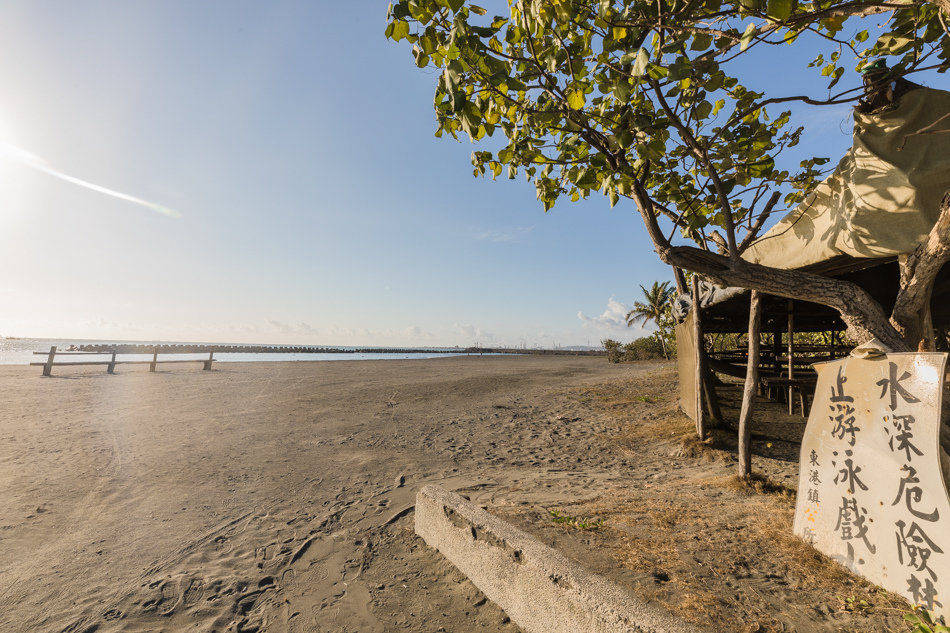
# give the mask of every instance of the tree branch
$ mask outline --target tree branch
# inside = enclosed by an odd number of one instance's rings
[[[740,253],[744,252],[756,238],[763,225],[767,220],[780,197],[780,192],[776,191],[772,195],[762,212],[748,232],[739,246]]]
[[[934,282],[943,265],[950,260],[950,191],[943,198],[939,218],[930,232],[926,241],[922,242],[908,257],[901,267],[901,285],[891,317],[891,322],[898,331],[902,333],[911,345],[917,343],[913,339],[929,338],[933,333],[921,332],[919,316],[924,313],[929,306]]]

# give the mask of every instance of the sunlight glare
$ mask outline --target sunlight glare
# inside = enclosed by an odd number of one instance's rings
[[[100,193],[146,207],[158,213],[175,218],[180,218],[181,214],[173,209],[127,194],[85,181],[56,170],[48,166],[46,162],[39,157],[17,146],[7,142],[6,128],[3,118],[0,116],[0,163],[12,161],[63,180]],[[4,178],[4,174],[0,171],[0,186],[10,182],[11,178]],[[9,161],[2,161],[5,157]]]

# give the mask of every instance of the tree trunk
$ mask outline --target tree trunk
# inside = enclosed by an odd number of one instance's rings
[[[706,440],[706,433],[704,397],[705,390],[704,371],[704,342],[700,317],[701,311],[700,306],[699,277],[695,274],[692,278],[692,292],[694,323],[695,363],[695,416],[696,431],[700,440]]]
[[[761,299],[759,291],[752,291],[750,312],[747,369],[746,378],[739,421],[739,443],[738,447],[740,476],[747,476],[751,474],[752,468],[751,441],[752,414],[758,383],[758,375],[760,348]]]
[[[669,360],[669,357],[666,344],[662,332],[658,332],[657,335],[661,343],[662,348],[665,360]]]
[[[914,252],[899,258],[901,281],[901,285],[890,320],[897,331],[901,333],[912,349],[924,351],[933,351],[935,346],[930,307],[933,286],[937,275],[950,257],[950,192],[942,199],[940,216],[928,235],[928,239],[919,245]]]

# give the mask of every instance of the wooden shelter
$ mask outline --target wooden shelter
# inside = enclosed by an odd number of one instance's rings
[[[933,131],[950,131],[950,93],[905,83],[905,91],[892,102],[870,112],[855,108],[853,148],[842,158],[834,172],[800,204],[751,245],[742,258],[755,263],[851,281],[863,288],[890,313],[900,284],[899,259],[922,243],[938,218],[942,199],[950,187],[950,143],[945,135],[933,135]],[[745,363],[738,348],[732,357],[710,358],[701,344],[703,333],[744,333],[749,329],[750,291],[701,285],[678,298],[675,308],[682,409],[696,421],[701,437],[705,414],[716,415],[715,394],[711,390],[712,370],[745,376]],[[772,346],[764,347],[763,380],[778,385],[786,380],[790,411],[796,387],[804,405],[804,390],[813,380],[806,363],[840,355],[843,350],[833,343],[825,350],[794,348],[794,332],[841,332],[846,328],[835,309],[812,303],[762,295],[761,332],[772,334]],[[950,330],[950,268],[940,272],[933,290],[931,309],[934,327],[938,332]]]

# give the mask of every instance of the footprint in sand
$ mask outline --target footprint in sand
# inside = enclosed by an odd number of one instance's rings
[[[329,575],[329,569],[323,562],[313,562],[308,569],[311,581],[316,582],[321,582],[327,579]]]
[[[259,568],[269,568],[281,564],[286,557],[286,552],[282,550],[282,545],[273,542],[272,544],[256,549],[256,556]]]
[[[107,621],[112,621],[121,619],[125,616],[122,612],[117,609],[110,609],[103,614],[103,619]]]
[[[278,589],[292,591],[296,588],[297,584],[296,580],[297,572],[293,569],[288,569],[283,572]]]
[[[193,579],[189,584],[183,595],[183,600],[185,605],[192,605],[198,602],[204,596],[204,582],[199,579]]]
[[[161,588],[162,598],[160,615],[165,616],[169,615],[174,611],[178,605],[180,596],[177,581],[169,581],[162,584]]]

